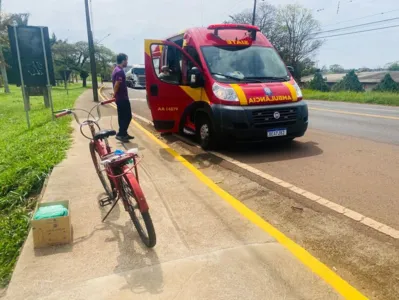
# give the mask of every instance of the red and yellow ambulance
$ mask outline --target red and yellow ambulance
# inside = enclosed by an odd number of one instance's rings
[[[226,139],[231,139],[244,141],[293,139],[304,135],[308,126],[308,106],[302,99],[302,92],[280,57],[272,45],[256,26],[237,24],[219,24],[203,28],[192,28],[165,40],[145,40],[145,63],[147,99],[151,111],[155,129],[160,132],[181,132],[198,136],[199,142],[204,149],[209,149]]]

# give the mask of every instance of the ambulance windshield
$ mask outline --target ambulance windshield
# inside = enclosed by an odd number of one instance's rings
[[[284,81],[288,81],[290,78],[286,68],[284,64],[276,52],[273,48],[253,46],[249,47],[235,46],[225,46],[221,47],[209,46],[203,46],[202,51],[205,59],[208,66],[209,70],[218,81],[228,82],[233,81],[254,82],[255,79],[257,82]]]

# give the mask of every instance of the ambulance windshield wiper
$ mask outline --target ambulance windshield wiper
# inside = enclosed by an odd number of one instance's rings
[[[222,76],[226,78],[231,79],[242,82],[247,82],[260,83],[263,81],[257,78],[250,78],[246,77],[240,78],[233,76],[221,73],[215,72],[210,73],[213,75],[215,75]]]
[[[262,81],[263,79],[263,81],[267,80],[281,82],[290,80],[288,76],[284,77],[277,77],[271,76],[267,76],[265,77],[245,77],[248,79],[256,79]]]

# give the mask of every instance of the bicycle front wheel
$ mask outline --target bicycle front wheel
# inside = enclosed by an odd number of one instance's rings
[[[100,180],[107,195],[111,200],[115,199],[116,195],[116,194],[113,183],[110,179],[106,174],[106,172],[101,169],[101,165],[100,162],[101,158],[95,148],[95,144],[94,143],[90,143],[90,151],[93,163],[97,174]]]
[[[153,248],[156,244],[156,235],[152,220],[148,209],[142,212],[143,208],[143,202],[145,206],[147,206],[141,188],[135,179],[133,173],[129,173],[124,175],[121,179],[122,186],[123,190],[123,201],[125,201],[129,215],[143,243],[149,248]],[[141,200],[139,202],[137,197],[141,197]]]

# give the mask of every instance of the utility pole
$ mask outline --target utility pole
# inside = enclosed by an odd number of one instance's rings
[[[96,70],[95,54],[93,38],[91,27],[88,0],[84,0],[85,2],[86,21],[87,25],[88,43],[89,48],[90,60],[92,79],[92,85],[94,102],[99,102],[98,93],[97,73]]]
[[[252,21],[252,25],[255,25],[255,18],[256,12],[257,0],[254,0],[253,13]]]

